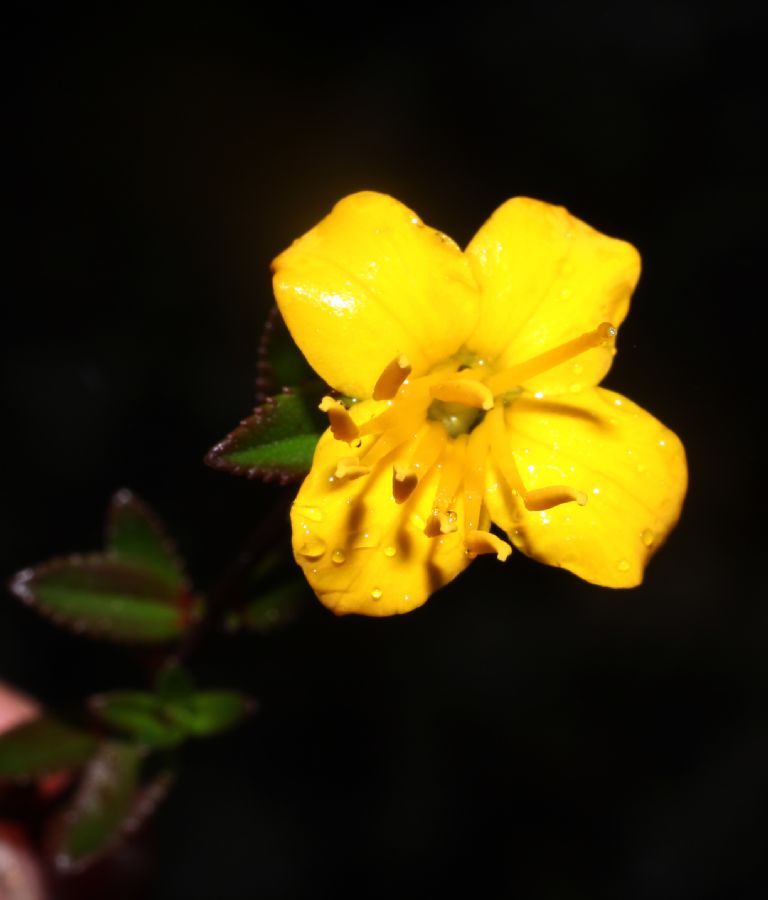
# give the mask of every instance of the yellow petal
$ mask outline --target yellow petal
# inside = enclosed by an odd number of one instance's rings
[[[375,616],[385,616],[409,611],[423,604],[430,595],[461,572],[471,560],[464,548],[463,535],[456,532],[429,538],[423,533],[438,486],[439,472],[434,469],[423,477],[407,499],[398,504],[393,497],[393,465],[408,458],[396,450],[374,465],[371,472],[353,480],[334,477],[340,458],[349,455],[348,445],[333,438],[329,430],[321,438],[315,453],[312,469],[302,485],[291,511],[294,555],[319,599],[337,614],[354,613]],[[353,407],[352,411],[359,425],[382,408],[382,404],[368,400]],[[365,437],[360,451],[363,455],[375,438]],[[460,517],[464,508],[461,501],[456,510]]]
[[[279,308],[296,343],[321,377],[339,391],[357,397],[369,397],[382,371],[398,355],[404,353],[417,376],[456,352],[476,325],[479,299],[467,258],[449,238],[426,226],[411,210],[387,195],[364,191],[342,199],[328,216],[274,260],[274,289]]]
[[[631,244],[605,236],[569,214],[564,208],[522,197],[509,200],[483,225],[466,250],[481,291],[481,314],[477,329],[469,344],[471,349],[487,359],[495,359],[498,369],[514,366],[608,321],[617,327],[627,315],[630,297],[640,274],[640,256]],[[592,349],[530,380],[526,385],[532,391],[556,393],[595,386],[609,369],[614,351],[611,346]]]
[[[588,495],[586,506],[567,503],[545,511],[531,513],[508,490],[495,470],[489,473],[486,501],[493,521],[504,529],[516,547],[537,560],[567,569],[590,582],[611,587],[633,587],[641,582],[645,565],[677,521],[688,482],[684,450],[677,436],[644,410],[619,394],[595,387],[561,402],[530,399],[517,400],[506,410],[507,436],[526,490],[565,484]]]

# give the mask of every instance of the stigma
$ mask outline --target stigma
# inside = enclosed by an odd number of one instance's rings
[[[488,530],[491,522],[483,501],[489,471],[497,475],[528,513],[542,512],[568,502],[582,508],[587,502],[587,494],[576,485],[554,484],[529,490],[518,469],[509,433],[514,430],[515,399],[525,393],[525,382],[591,349],[611,344],[617,329],[606,321],[591,330],[531,358],[500,371],[478,361],[469,366],[458,357],[421,376],[413,377],[411,363],[405,355],[399,353],[384,367],[371,392],[374,400],[385,403],[379,414],[360,424],[341,401],[326,395],[319,406],[328,415],[333,438],[347,445],[333,472],[334,479],[363,479],[377,467],[390,466],[392,474],[392,498],[397,505],[407,506],[420,494],[429,473],[437,472],[437,479],[430,479],[434,492],[422,532],[427,540],[461,531],[467,556],[494,554],[502,562],[512,553],[512,546]]]

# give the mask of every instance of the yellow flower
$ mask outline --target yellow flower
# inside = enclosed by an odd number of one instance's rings
[[[489,530],[493,521],[523,553],[600,585],[627,588],[641,583],[644,566],[678,519],[687,481],[685,454],[678,438],[648,413],[620,395],[597,386],[611,366],[616,330],[625,317],[640,270],[639,255],[630,244],[602,235],[561,208],[527,198],[513,198],[499,208],[463,252],[450,238],[425,226],[413,212],[389,196],[366,191],[346,197],[320,223],[274,260],[276,301],[295,340],[317,373],[345,399],[325,398],[321,406],[331,420],[292,508],[293,552],[320,600],[337,613],[388,615],[412,610],[463,570],[476,555],[490,552],[505,561],[512,547]]]

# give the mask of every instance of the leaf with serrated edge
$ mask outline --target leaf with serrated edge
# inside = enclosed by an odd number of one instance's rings
[[[97,750],[98,742],[93,736],[49,717],[43,717],[24,723],[0,736],[0,779],[24,781],[49,773],[74,769],[84,764]]]
[[[170,591],[179,594],[187,585],[182,566],[173,543],[164,527],[150,508],[129,490],[123,488],[113,496],[108,510],[106,533],[108,550],[121,560],[135,564],[149,570],[164,582]]]
[[[20,572],[11,580],[10,588],[17,597],[61,625],[90,636],[132,643],[162,643],[177,637],[184,632],[195,612],[194,603],[187,603],[172,590],[163,579],[136,566],[99,555],[60,558]]]
[[[301,478],[309,471],[317,442],[323,429],[322,425],[316,414],[314,400],[294,392],[286,392],[269,399],[236,429],[208,453],[205,460],[209,466],[238,475],[286,484]]]
[[[55,866],[60,871],[70,872],[82,869],[116,843],[129,825],[132,811],[137,801],[139,767],[142,755],[141,749],[130,745],[113,742],[103,745],[98,755],[91,760],[73,797],[54,830],[52,848]]]

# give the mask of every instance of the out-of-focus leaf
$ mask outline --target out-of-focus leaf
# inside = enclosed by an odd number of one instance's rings
[[[264,325],[258,351],[258,364],[257,399],[260,404],[269,396],[278,392],[285,387],[298,387],[310,384],[319,380],[294,342],[277,308],[274,306]]]
[[[169,716],[166,709],[166,704],[157,695],[138,691],[116,691],[92,697],[89,704],[92,711],[105,724],[114,730],[149,746],[170,747],[180,744],[187,736],[187,729]]]
[[[256,597],[245,605],[240,615],[241,624],[251,630],[265,634],[290,624],[296,620],[306,605],[307,591],[303,581],[293,576],[287,581],[259,589]]]
[[[317,396],[311,397],[302,392],[285,392],[267,400],[235,430],[209,452],[205,461],[214,468],[250,478],[289,483],[303,477],[309,470],[317,442],[325,426],[316,407]]]
[[[57,623],[91,636],[131,643],[162,643],[180,636],[199,612],[197,602],[175,592],[166,581],[152,572],[107,556],[94,555],[60,558],[20,572],[11,580],[10,587],[15,595]]]
[[[243,720],[252,709],[252,701],[244,695],[233,691],[206,691],[196,693],[187,699],[167,706],[167,714],[185,728],[190,735],[201,737],[215,734],[233,727]]]
[[[159,671],[155,680],[155,688],[159,697],[168,702],[186,698],[194,692],[195,683],[188,671],[178,664],[174,663],[166,666]]]
[[[88,734],[49,717],[43,717],[22,724],[0,736],[0,778],[24,781],[53,772],[72,769],[84,764],[97,751],[98,741]]]
[[[209,736],[232,727],[242,720],[252,710],[252,701],[244,695],[234,691],[204,691],[171,696],[135,691],[116,691],[92,697],[89,705],[92,711],[105,724],[116,731],[148,746],[169,747],[177,745],[187,738]]]
[[[142,751],[134,746],[113,742],[103,745],[99,753],[91,760],[71,801],[54,830],[52,845],[53,857],[56,868],[62,872],[82,869],[115,844],[131,825],[131,815],[138,798],[138,777]]]
[[[107,547],[120,560],[138,565],[154,574],[174,596],[179,594],[186,588],[186,580],[174,545],[163,526],[148,506],[126,488],[113,495],[107,514]]]

